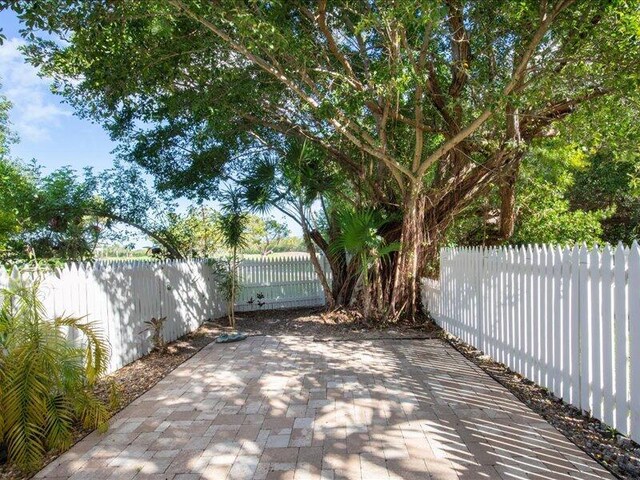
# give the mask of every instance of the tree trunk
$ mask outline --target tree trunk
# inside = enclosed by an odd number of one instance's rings
[[[315,272],[322,286],[326,301],[327,307],[329,310],[333,310],[336,306],[335,298],[324,271],[317,256],[316,251],[309,232],[307,228],[303,225],[303,239],[311,260]]]
[[[316,230],[308,231],[310,238],[313,242],[323,253],[329,264],[331,270],[332,280],[330,288],[333,303],[330,309],[334,309],[349,306],[357,281],[357,277],[354,277],[351,266],[344,251],[333,251],[328,243],[320,232]],[[333,242],[338,239],[340,233],[338,227],[330,219],[330,225],[334,224],[329,229],[329,242]],[[312,246],[307,248],[315,250]],[[319,276],[322,282],[323,277]]]
[[[500,224],[499,237],[501,241],[507,240],[513,235],[515,226],[516,218],[515,204],[516,196],[516,182],[518,175],[520,162],[518,161],[508,167],[509,169],[500,182],[500,196],[501,200],[500,217]]]
[[[401,247],[396,259],[393,280],[389,309],[391,320],[396,320],[403,316],[413,320],[420,312],[420,274],[425,261],[424,254],[425,248],[425,207],[426,199],[419,181],[413,183],[405,196],[400,239]]]

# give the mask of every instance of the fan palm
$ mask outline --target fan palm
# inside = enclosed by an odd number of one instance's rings
[[[379,233],[381,227],[385,225],[389,220],[384,218],[378,213],[369,209],[361,209],[359,210],[344,210],[339,213],[339,220],[341,233],[337,240],[333,242],[331,249],[342,249],[355,258],[353,273],[358,276],[358,282],[362,285],[363,297],[363,313],[367,318],[372,310],[372,299],[377,314],[383,309],[383,300],[380,273],[381,262],[387,259],[392,252],[399,250],[400,246],[398,242],[387,243]]]
[[[13,278],[8,288],[0,290],[0,441],[5,443],[10,461],[26,472],[39,469],[46,450],[65,450],[72,444],[74,424],[79,420],[83,427],[107,430],[108,410],[92,393],[91,388],[97,379],[106,369],[108,358],[107,343],[95,325],[73,317],[59,317],[49,320],[38,296],[39,283]],[[81,344],[72,343],[66,335],[69,328],[81,332],[83,340]]]

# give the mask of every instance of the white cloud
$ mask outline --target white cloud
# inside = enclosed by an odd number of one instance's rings
[[[39,77],[35,68],[26,62],[19,49],[25,42],[18,38],[10,38],[0,48],[0,82],[2,86],[0,93],[6,96],[13,105],[10,115],[13,130],[17,133],[22,140],[33,142],[47,141],[51,138],[51,130],[58,126],[62,119],[71,115],[71,110],[60,104],[57,97],[50,92],[50,79]]]

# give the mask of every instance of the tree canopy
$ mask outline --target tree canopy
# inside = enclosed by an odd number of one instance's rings
[[[397,222],[383,226],[386,243],[401,242],[401,247],[381,273],[387,288],[384,295],[392,315],[416,312],[418,278],[454,218],[495,187],[500,198],[499,236],[506,238],[513,234],[516,181],[523,158],[532,144],[559,133],[558,122],[583,109],[594,119],[637,99],[640,58],[640,16],[638,2],[619,0],[492,1],[426,0],[421,2],[289,1],[251,2],[190,0],[99,2],[53,0],[46,2],[6,1],[26,23],[29,59],[58,81],[57,87],[81,114],[102,122],[122,144],[121,154],[153,172],[162,188],[207,197],[215,194],[218,182],[244,170],[265,150],[281,144],[283,137],[302,137],[324,151],[329,168],[339,176],[353,206],[400,214]],[[38,38],[38,29],[63,36],[64,43]]]
[[[35,162],[28,164],[9,158],[0,159],[0,259],[4,262],[23,262],[32,259],[63,261],[81,261],[93,259],[94,252],[99,242],[122,240],[128,236],[126,231],[113,229],[117,226],[131,227],[164,247],[173,256],[182,256],[177,243],[167,228],[174,205],[167,197],[158,194],[148,187],[142,173],[136,168],[126,168],[117,164],[113,168],[97,173],[88,168],[81,174],[68,167],[64,167],[47,174],[43,173],[40,165]]]

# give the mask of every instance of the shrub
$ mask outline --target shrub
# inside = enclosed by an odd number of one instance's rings
[[[160,317],[158,318],[152,317],[151,320],[147,320],[144,322],[148,327],[140,332],[141,334],[147,332],[151,333],[152,350],[157,352],[163,353],[167,350],[167,346],[165,341],[163,335],[164,324],[166,320],[166,317]]]
[[[105,372],[108,359],[107,343],[98,329],[91,323],[70,317],[47,319],[44,308],[38,297],[39,283],[13,279],[9,287],[0,291],[0,441],[5,443],[8,453],[8,460],[26,472],[36,471],[41,465],[45,452],[50,449],[59,451],[69,448],[73,442],[73,431],[78,422],[85,428],[96,428],[104,432],[108,425],[108,408],[92,394],[92,387],[99,376]],[[82,339],[80,343],[71,342],[66,335],[69,329],[80,331]]]

